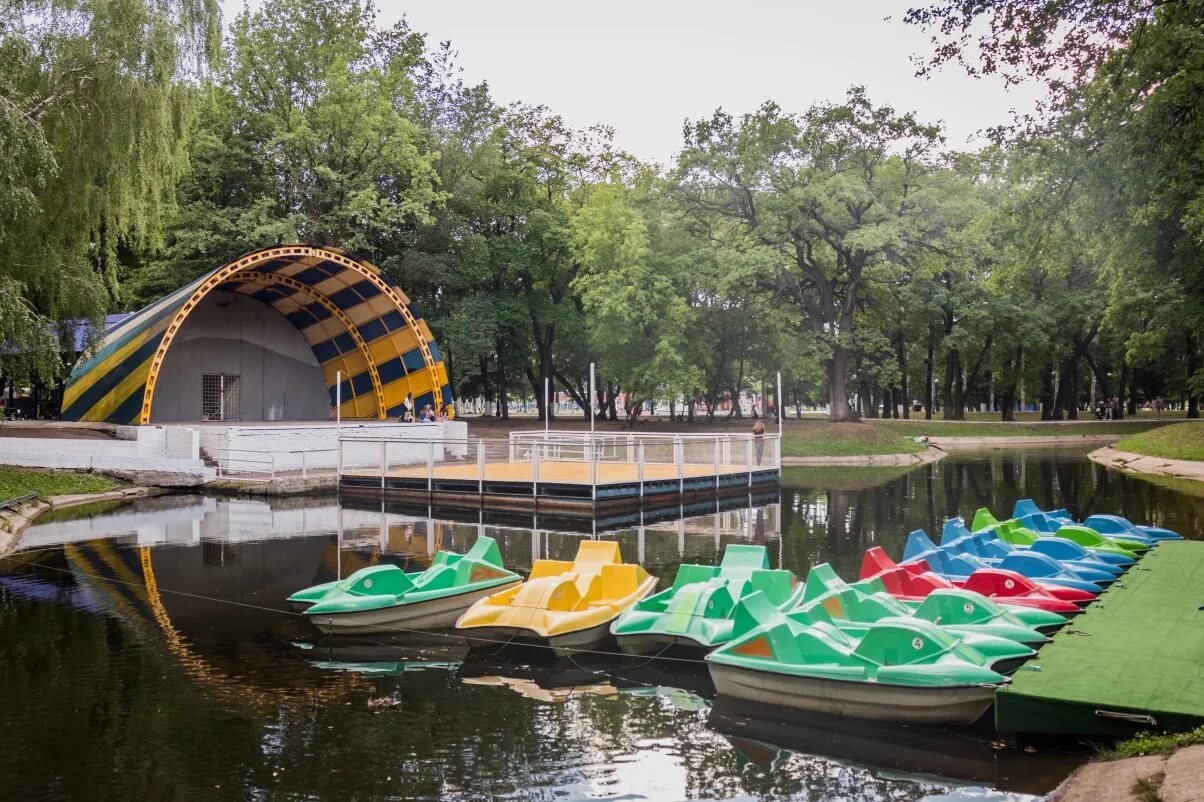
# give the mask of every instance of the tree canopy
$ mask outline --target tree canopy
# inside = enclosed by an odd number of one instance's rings
[[[948,147],[940,126],[853,85],[843,98],[791,110],[772,102],[739,114],[720,108],[684,123],[681,153],[672,165],[645,164],[619,149],[608,127],[576,128],[545,106],[497,103],[487,85],[464,82],[450,43],[435,43],[403,22],[385,26],[364,0],[268,0],[231,20],[222,38],[213,0],[0,0],[0,289],[0,371],[8,381],[51,383],[71,367],[61,359],[73,322],[142,306],[249,249],[293,241],[337,245],[373,261],[412,295],[439,339],[457,396],[486,400],[502,416],[515,395],[535,399],[543,416],[545,384],[611,417],[653,398],[686,417],[744,414],[732,401],[747,391],[782,405],[825,407],[833,419],[922,414],[957,419],[979,406],[1010,418],[1021,405],[1037,405],[1045,418],[1075,417],[1095,399],[1119,398],[1121,410],[1158,398],[1183,403],[1194,416],[1204,387],[1204,122],[1204,1],[948,0],[913,8],[904,20],[930,33],[932,51],[915,54],[920,75],[951,67],[991,80],[1044,80],[1051,93],[1037,115],[996,132],[993,144],[968,153]],[[766,398],[772,375],[783,373],[785,398]],[[598,364],[598,396],[587,399],[590,362]]]

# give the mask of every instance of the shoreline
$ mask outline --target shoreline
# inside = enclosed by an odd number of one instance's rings
[[[1108,467],[1139,474],[1186,479],[1204,482],[1204,462],[1198,461],[1173,459],[1128,452],[1106,446],[1088,453],[1088,458],[1097,463]]]
[[[37,498],[23,503],[13,510],[0,511],[0,559],[16,550],[25,529],[39,516],[46,511],[83,505],[98,502],[154,496],[167,492],[165,488],[142,486],[134,486],[93,494],[75,494],[51,496],[45,499]]]
[[[921,452],[884,454],[837,456],[782,456],[781,467],[839,467],[843,466],[874,467],[913,466],[932,463],[944,458],[949,455],[939,449],[930,448]]]
[[[1153,754],[1109,760],[1095,760],[1080,766],[1046,797],[1047,802],[1129,802],[1150,797],[1139,795],[1138,788],[1150,789],[1161,802],[1199,802],[1198,791],[1204,784],[1204,745],[1185,746],[1169,755]]]

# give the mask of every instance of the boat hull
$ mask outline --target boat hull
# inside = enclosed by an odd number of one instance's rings
[[[476,602],[481,599],[519,584],[519,579],[508,583],[411,604],[396,605],[368,610],[331,613],[307,616],[313,625],[327,635],[355,635],[393,633],[405,630],[425,630],[453,628],[459,616]]]
[[[995,686],[915,687],[874,683],[822,679],[741,668],[710,661],[708,666],[717,694],[746,701],[871,720],[911,723],[950,724],[970,724],[982,716],[993,704]]]
[[[581,651],[593,650],[600,647],[613,644],[613,636],[610,631],[611,620],[584,629],[547,636],[528,628],[503,626],[459,627],[460,634],[472,644],[484,646],[508,644],[509,643],[549,648],[559,657],[569,656]]]
[[[625,654],[636,655],[652,654],[670,649],[680,653],[688,652],[694,654],[703,655],[722,644],[704,644],[690,637],[652,632],[628,635],[615,635],[619,647]]]

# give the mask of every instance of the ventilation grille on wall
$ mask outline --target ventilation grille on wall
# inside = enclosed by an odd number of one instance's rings
[[[204,420],[231,420],[236,421],[242,419],[241,404],[241,376],[229,374],[202,374],[202,416]]]

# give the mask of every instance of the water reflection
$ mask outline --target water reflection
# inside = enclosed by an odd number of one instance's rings
[[[922,799],[978,785],[1029,794],[1049,791],[1081,756],[994,750],[987,733],[852,728],[848,722],[791,721],[776,712],[718,707],[703,666],[596,655],[549,663],[545,655],[470,646],[455,636],[350,641],[319,638],[283,601],[294,590],[384,561],[421,569],[437,549],[466,550],[480,533],[498,539],[508,567],[522,571],[536,558],[571,559],[581,537],[618,539],[625,559],[638,560],[667,583],[681,562],[714,563],[728,543],[763,543],[775,564],[802,574],[816,562],[831,561],[845,575],[855,575],[863,548],[880,543],[897,557],[909,529],[937,527],[945,515],[984,505],[1003,513],[1022,495],[1081,514],[1104,509],[1192,534],[1200,532],[1200,500],[1177,489],[1105,472],[1074,452],[961,455],[912,471],[787,471],[780,497],[748,500],[683,518],[658,515],[587,527],[545,518],[451,517],[438,510],[373,505],[341,507],[328,498],[273,500],[166,497],[30,527],[16,556],[0,565],[0,684],[9,703],[0,705],[0,769],[17,798],[424,798],[428,799],[681,798]],[[372,712],[366,700],[396,693],[403,703],[397,711]]]

